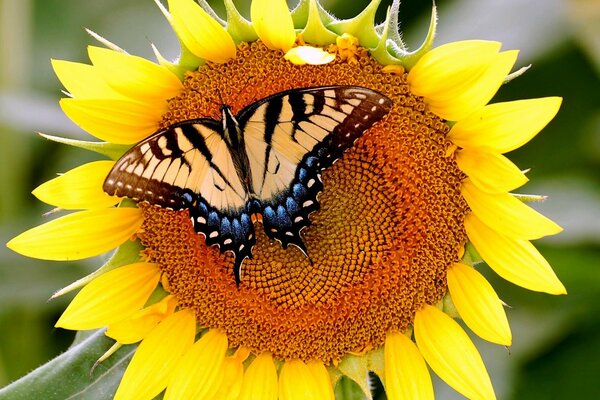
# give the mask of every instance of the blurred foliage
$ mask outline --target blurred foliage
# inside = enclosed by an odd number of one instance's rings
[[[529,174],[532,183],[521,190],[549,194],[551,199],[538,207],[568,229],[556,238],[540,242],[540,247],[569,291],[569,296],[556,297],[530,292],[506,283],[484,267],[484,272],[504,301],[512,307],[508,312],[515,338],[510,351],[477,341],[501,399],[600,398],[600,384],[597,379],[600,352],[600,78],[600,3],[595,0],[439,0],[440,22],[439,44],[458,39],[479,38],[503,41],[505,48],[523,48],[519,65],[533,64],[533,68],[518,80],[502,88],[495,101],[555,95],[564,96],[564,104],[557,118],[533,141],[509,156],[522,168],[533,168]],[[82,28],[87,26],[135,54],[152,58],[150,43],[155,43],[167,57],[177,57],[177,41],[154,3],[149,0],[107,0],[86,3],[75,0],[0,0],[0,34],[2,41],[0,75],[0,243],[47,219],[49,207],[35,200],[29,191],[46,180],[96,156],[48,142],[34,135],[35,130],[78,138],[87,137],[62,115],[58,106],[61,88],[50,67],[50,57],[86,62],[86,45],[94,43]],[[22,258],[0,245],[0,388],[68,348],[75,334],[52,327],[70,297],[46,302],[53,292],[91,271],[102,262],[97,259],[68,263],[38,261]],[[429,2],[405,0],[401,7],[402,28],[409,45],[419,45],[431,11]],[[321,1],[340,18],[355,15],[367,2]],[[436,383],[436,392],[439,399],[461,398],[444,384]],[[248,16],[249,1],[235,1]],[[386,11],[382,4],[377,18],[382,21]]]

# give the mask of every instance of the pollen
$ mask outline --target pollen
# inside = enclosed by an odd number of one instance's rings
[[[187,211],[174,211],[141,203],[145,219],[140,236],[150,259],[160,265],[171,291],[182,306],[193,309],[201,326],[224,329],[231,347],[244,346],[256,354],[266,351],[281,359],[317,359],[333,364],[349,353],[360,353],[384,343],[386,333],[392,329],[404,331],[412,324],[415,312],[426,304],[436,304],[446,292],[446,270],[459,259],[459,251],[467,241],[463,223],[468,208],[460,193],[460,182],[464,177],[452,157],[448,157],[447,124],[427,110],[422,99],[411,94],[403,70],[386,71],[364,51],[353,51],[355,61],[338,55],[336,60],[326,65],[295,65],[284,60],[282,52],[269,50],[259,42],[239,45],[238,57],[225,64],[208,64],[186,76],[183,93],[170,101],[169,110],[162,118],[163,127],[188,119],[207,117],[219,118],[219,108],[224,101],[236,112],[254,101],[288,89],[329,85],[356,85],[376,90],[393,100],[394,106],[387,116],[368,131],[333,165],[322,173],[323,190],[319,196],[320,210],[310,215],[311,225],[302,231],[308,257],[295,247],[284,248],[264,235],[260,217],[255,220],[257,240],[252,259],[246,259],[242,265],[241,284],[237,287],[233,273],[233,256],[205,245],[205,238],[194,231]]]

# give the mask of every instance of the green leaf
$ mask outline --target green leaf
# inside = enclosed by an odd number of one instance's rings
[[[29,400],[33,399],[56,400],[94,400],[111,399],[114,395],[124,372],[135,350],[136,345],[128,345],[121,348],[108,359],[92,370],[95,363],[115,342],[104,335],[104,330],[99,330],[64,353],[20,379],[0,390],[0,400]]]

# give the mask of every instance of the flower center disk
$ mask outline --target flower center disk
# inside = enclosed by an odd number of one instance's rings
[[[422,100],[410,94],[405,75],[383,72],[381,66],[366,54],[358,55],[357,62],[335,61],[326,65],[294,65],[284,60],[282,54],[257,43],[240,45],[237,58],[225,64],[207,64],[186,77],[184,91],[170,102],[170,109],[163,117],[163,127],[188,119],[207,117],[219,118],[219,108],[223,100],[236,113],[252,102],[282,91],[297,88],[331,85],[357,85],[375,90],[393,99],[394,107],[384,119],[367,131],[343,157],[322,173],[323,190],[318,199],[322,209],[310,215],[312,224],[302,232],[310,260],[293,245],[285,250],[266,236],[260,223],[256,223],[257,243],[253,250],[253,257],[242,264],[242,284],[237,288],[232,271],[233,257],[205,244],[204,237],[194,232],[187,211],[171,211],[141,203],[146,218],[140,236],[150,259],[160,264],[171,292],[177,296],[181,306],[194,309],[199,325],[225,330],[231,347],[246,346],[256,354],[269,350],[278,358],[318,359],[327,362],[337,362],[346,354],[366,351],[384,343],[386,332],[393,328],[404,332],[412,322],[415,312],[424,305],[437,303],[446,292],[446,271],[452,263],[458,261],[458,251],[466,242],[463,222],[467,207],[460,193],[461,173],[452,158],[447,156],[447,124],[427,110]]]

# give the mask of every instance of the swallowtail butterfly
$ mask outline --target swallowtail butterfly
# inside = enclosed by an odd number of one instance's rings
[[[205,236],[207,245],[218,245],[221,252],[231,251],[235,255],[234,274],[239,285],[242,261],[251,255],[256,240],[252,216],[260,213],[265,231],[269,238],[278,240],[285,249],[291,243],[307,254],[300,230],[310,225],[309,214],[319,209],[317,196],[323,188],[319,173],[334,163],[360,136],[388,113],[393,101],[378,92],[358,86],[324,86],[283,91],[250,104],[234,116],[229,106],[221,105],[222,120],[203,118],[184,121],[157,132],[135,145],[119,159],[105,180],[103,188],[106,193],[129,198],[176,210],[188,209],[195,230]]]

